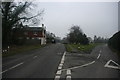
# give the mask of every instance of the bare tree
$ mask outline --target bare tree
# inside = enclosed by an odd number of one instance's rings
[[[30,9],[31,11],[32,2],[16,2],[12,1],[10,2],[2,2],[2,5],[0,6],[2,13],[2,34],[3,46],[9,45],[11,41],[11,32],[13,27],[16,27],[22,23],[22,24],[26,22],[34,24],[37,24],[40,20],[42,18],[38,18],[41,17],[44,11],[45,10],[42,10],[36,14],[35,15],[31,15],[31,17],[28,13]]]

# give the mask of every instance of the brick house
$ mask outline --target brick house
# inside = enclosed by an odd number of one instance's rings
[[[18,40],[22,40],[24,37],[25,41],[25,44],[36,44],[34,43],[38,44],[42,44],[40,45],[46,44],[46,30],[44,26],[44,24],[42,24],[42,27],[25,27],[23,30],[22,28],[17,30],[14,30],[13,34],[14,32],[14,37],[20,39]]]

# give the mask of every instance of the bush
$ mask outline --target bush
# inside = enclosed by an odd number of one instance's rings
[[[117,50],[118,51],[120,51],[120,31],[116,33],[109,39],[108,44],[109,46]]]

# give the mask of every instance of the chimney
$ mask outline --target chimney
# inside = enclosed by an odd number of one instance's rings
[[[44,24],[42,24],[42,27],[44,27]]]

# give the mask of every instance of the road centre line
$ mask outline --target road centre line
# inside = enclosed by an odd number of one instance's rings
[[[37,58],[37,56],[32,57],[35,58]]]
[[[61,61],[64,61],[65,59],[63,57]]]
[[[99,52],[97,59],[99,59],[101,55]]]
[[[65,58],[65,55],[63,55],[62,58]]]
[[[0,74],[1,74],[8,71],[17,67],[23,64],[25,62],[22,62],[10,68],[5,70],[6,71],[0,72]]]

